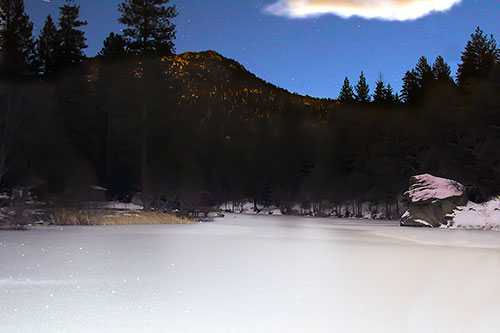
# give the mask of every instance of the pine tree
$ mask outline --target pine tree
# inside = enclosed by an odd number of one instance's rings
[[[373,101],[378,104],[381,104],[386,102],[386,95],[387,91],[385,85],[385,84],[381,76],[380,76],[376,83],[376,87],[373,96]]]
[[[426,57],[422,56],[423,57],[420,57],[415,68],[416,80],[417,78],[418,85],[420,89],[420,93],[422,93],[431,86],[434,79],[434,75],[431,66],[430,66]]]
[[[356,101],[363,103],[366,103],[370,101],[370,96],[369,94],[370,90],[365,77],[363,71],[362,71],[358,82],[355,88],[356,94]]]
[[[453,82],[453,80],[451,76],[451,69],[449,65],[447,64],[442,56],[438,56],[433,64],[432,70],[434,79],[435,81],[443,83],[449,82]]]
[[[402,103],[402,99],[398,93],[396,93],[393,95],[394,101],[394,103]]]
[[[37,59],[39,63],[41,72],[45,75],[50,75],[54,73],[56,69],[57,53],[60,47],[60,43],[58,31],[56,25],[49,14],[42,29],[37,42]]]
[[[496,42],[492,34],[488,37],[478,26],[475,31],[471,36],[471,40],[468,41],[464,51],[462,53],[461,59],[462,63],[458,65],[457,78],[458,84],[463,85],[468,79],[475,78],[479,78],[487,76],[495,65],[499,63],[500,59],[500,51],[497,47]]]
[[[125,56],[127,53],[126,45],[126,41],[122,35],[118,35],[113,33],[109,33],[111,34],[105,39],[103,43],[103,47],[98,54],[101,57],[107,59],[116,59]]]
[[[375,91],[373,95],[373,99],[374,103],[379,104],[384,104],[388,105],[394,103],[396,100],[393,89],[390,84],[385,85],[385,83],[383,79],[381,74],[378,80],[377,79]]]
[[[403,79],[403,86],[401,92],[403,101],[407,104],[415,104],[418,100],[418,95],[420,87],[418,81],[417,74],[413,68],[411,71],[407,71]]]
[[[148,212],[151,208],[151,186],[149,176],[150,171],[148,149],[149,151],[149,102],[150,104],[148,93],[152,80],[150,69],[152,66],[150,55],[160,57],[173,54],[175,50],[174,44],[175,34],[175,25],[170,21],[178,15],[175,6],[164,7],[170,0],[127,0],[118,6],[122,15],[119,19],[120,23],[129,27],[122,31],[127,40],[127,46],[130,51],[138,53],[141,58],[142,70],[142,117],[141,121],[142,133],[141,158],[142,188],[144,210]]]
[[[85,55],[83,51],[87,47],[86,43],[85,33],[78,28],[87,25],[87,21],[80,21],[79,18],[80,6],[75,4],[74,5],[74,0],[66,0],[66,2],[63,6],[59,8],[60,12],[59,25],[60,48],[57,56],[58,66],[63,67],[71,66],[79,64],[85,59]]]
[[[164,7],[171,1],[167,0],[127,0],[119,5],[119,11],[123,14],[119,19],[120,23],[129,27],[123,30],[124,35],[127,39],[129,49],[133,52],[144,53],[153,53],[160,56],[173,54],[175,50],[174,43],[176,31],[175,26],[171,20],[177,16],[176,6],[172,6]]]
[[[395,96],[393,89],[390,84],[388,84],[385,90],[384,95],[384,100],[387,104],[391,104],[397,102],[399,98],[397,97],[397,93]]]
[[[0,3],[0,70],[2,74],[7,77],[17,77],[33,73],[34,52],[33,25],[25,11],[24,0],[2,0]]]
[[[346,77],[343,84],[338,100],[342,102],[353,102],[355,99],[354,91],[352,86],[350,83],[348,78]]]

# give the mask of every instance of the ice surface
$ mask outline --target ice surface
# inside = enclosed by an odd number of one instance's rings
[[[178,225],[74,227],[43,227],[24,232],[0,231],[0,332],[329,332],[492,332],[500,328],[500,233],[487,231],[399,228],[395,222],[318,219],[295,217],[229,214],[213,223]]]
[[[431,199],[444,199],[456,196],[461,196],[465,190],[463,186],[457,182],[448,179],[436,177],[428,174],[416,176],[417,183],[411,186],[409,191],[405,192],[414,203],[424,201]]]

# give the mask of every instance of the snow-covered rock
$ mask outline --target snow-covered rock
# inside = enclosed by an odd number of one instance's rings
[[[405,194],[409,200],[409,209],[401,218],[401,226],[428,227],[438,227],[444,225],[449,225],[452,218],[451,214],[459,206],[465,206],[468,201],[466,192],[464,186],[456,181],[443,178],[436,177],[429,174],[425,174],[411,177],[409,190]]]

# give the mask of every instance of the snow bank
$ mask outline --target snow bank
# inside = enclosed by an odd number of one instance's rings
[[[430,200],[443,199],[462,196],[465,190],[463,185],[455,181],[443,178],[436,177],[429,174],[424,174],[413,177],[415,182],[410,186],[409,190],[405,193],[410,199],[412,203],[424,202]]]
[[[143,206],[134,204],[132,203],[112,202],[107,202],[102,205],[102,208],[112,209],[121,210],[142,210],[143,208]]]
[[[500,199],[497,198],[482,204],[478,204],[470,202],[465,206],[459,207],[451,214],[452,221],[449,227],[454,228],[479,230],[479,229],[500,231]]]

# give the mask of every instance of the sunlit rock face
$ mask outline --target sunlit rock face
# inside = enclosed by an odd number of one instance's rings
[[[427,174],[410,177],[410,188],[405,194],[409,201],[409,209],[401,218],[401,226],[428,227],[438,227],[442,225],[448,225],[452,218],[453,211],[459,206],[465,206],[468,201],[465,187],[461,184],[455,181],[437,177]]]
[[[341,17],[348,18],[354,16],[362,17],[368,19],[394,20],[399,21],[414,20],[436,12],[440,12],[447,11],[455,5],[460,3],[462,0],[374,0],[370,1],[362,0],[278,0],[277,2],[267,7],[266,11],[271,14],[296,18],[301,18],[321,15],[326,14],[333,14]]]

